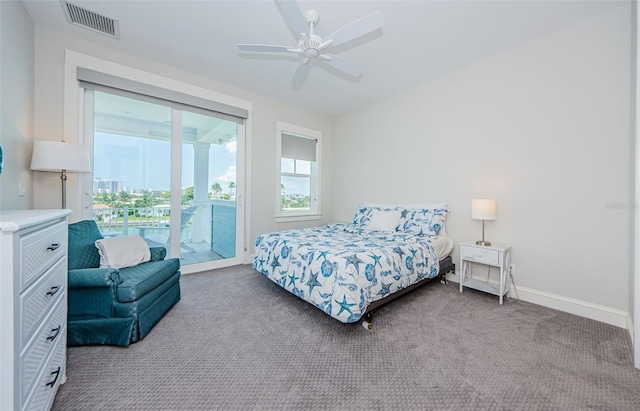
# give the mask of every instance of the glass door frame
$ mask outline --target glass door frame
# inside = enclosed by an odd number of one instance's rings
[[[246,173],[247,137],[246,120],[239,123],[237,129],[236,185],[235,189],[236,195],[236,230],[235,257],[181,266],[181,273],[187,274],[236,265],[244,263],[246,250],[245,237],[246,207],[244,207]],[[171,177],[170,188],[171,194],[170,205],[173,215],[180,215],[181,204],[182,150],[182,110],[171,108],[172,119],[171,128]],[[81,133],[83,143],[92,154],[94,150],[94,113],[95,109],[94,90],[80,88],[79,99],[79,129]],[[82,175],[78,181],[79,195],[81,206],[80,219],[93,219],[93,173]],[[180,219],[170,219],[170,233],[169,256],[176,257],[180,256]]]

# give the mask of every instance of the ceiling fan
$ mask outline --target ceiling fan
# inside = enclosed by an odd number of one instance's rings
[[[248,52],[279,53],[293,53],[299,55],[301,59],[292,79],[292,88],[299,88],[306,78],[310,69],[310,60],[315,59],[351,76],[358,77],[362,72],[353,62],[325,51],[330,48],[356,39],[383,27],[383,21],[382,14],[377,10],[354,21],[323,38],[316,34],[314,30],[319,20],[319,13],[314,10],[308,10],[303,13],[295,1],[278,0],[278,3],[287,21],[300,37],[296,46],[292,47],[288,46],[258,44],[238,44],[239,51]]]

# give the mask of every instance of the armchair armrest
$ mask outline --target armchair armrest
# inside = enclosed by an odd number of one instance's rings
[[[116,286],[122,282],[119,276],[119,270],[114,268],[90,268],[86,269],[78,269],[68,270],[68,284],[69,288],[79,288],[102,287],[111,287],[115,284]]]
[[[150,247],[151,257],[150,261],[152,262],[165,260],[166,255],[166,248],[162,247]]]

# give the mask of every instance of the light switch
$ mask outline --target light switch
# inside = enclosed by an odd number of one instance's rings
[[[21,197],[25,197],[26,195],[26,189],[24,184],[25,183],[19,182],[19,186],[18,195]]]

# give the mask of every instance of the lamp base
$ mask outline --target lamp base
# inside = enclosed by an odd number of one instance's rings
[[[485,246],[491,246],[491,242],[482,240],[478,240],[477,242],[476,240],[476,245]]]

